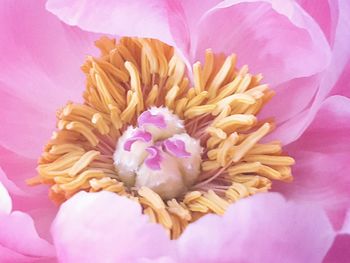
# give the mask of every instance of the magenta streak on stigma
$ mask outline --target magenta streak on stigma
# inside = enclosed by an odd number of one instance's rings
[[[160,150],[157,147],[151,146],[146,149],[146,150],[149,154],[150,155],[146,158],[145,163],[150,169],[155,170],[159,170],[161,169],[160,164],[162,160],[161,154]]]
[[[154,115],[149,111],[144,111],[138,118],[138,125],[142,127],[143,126],[146,124],[154,125],[155,126],[161,129],[167,128],[166,127],[166,123],[163,115],[160,114]]]
[[[152,135],[148,132],[141,130],[137,130],[133,135],[133,136],[126,140],[126,141],[124,144],[124,150],[129,151],[130,151],[133,144],[134,143],[137,141],[150,142],[152,139]]]
[[[166,150],[173,155],[180,158],[190,157],[191,155],[190,153],[186,151],[185,143],[181,140],[177,139],[178,140],[175,140],[168,139],[164,141],[163,144],[164,145]]]

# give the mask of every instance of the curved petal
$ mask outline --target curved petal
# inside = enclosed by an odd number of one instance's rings
[[[37,258],[44,257],[50,258],[55,256],[54,247],[46,241],[40,238],[36,231],[32,218],[25,214],[21,212],[15,211],[8,215],[0,214],[0,246],[8,249],[19,254],[25,255]],[[1,260],[1,254],[0,256],[0,262]]]
[[[339,235],[336,237],[334,242],[331,248],[328,252],[323,262],[324,263],[333,263],[346,262],[349,260],[350,256],[350,249],[349,251],[350,243],[350,235],[343,234],[345,235]]]
[[[80,99],[84,84],[84,77],[80,70],[80,66],[87,54],[95,53],[92,43],[96,35],[83,32],[79,29],[67,26],[62,23],[54,16],[45,10],[43,0],[33,2],[5,0],[0,2],[0,47],[1,53],[0,62],[3,66],[0,73],[0,97],[2,104],[0,108],[0,116],[2,120],[2,126],[0,130],[0,144],[9,149],[35,159],[44,141],[48,139],[50,135],[48,130],[54,127],[54,118],[56,109],[71,99]]]
[[[57,263],[57,261],[53,258],[42,257],[30,256],[24,255],[9,249],[0,245],[0,259],[2,263],[15,263],[13,262],[20,263]]]
[[[345,217],[343,226],[341,230],[341,233],[345,233],[350,235],[350,207],[349,207]]]
[[[338,13],[339,11],[338,0],[319,1],[317,0],[296,0],[302,8],[308,12],[318,24],[327,38],[328,42],[332,45],[334,41],[334,37],[337,24],[338,20]]]
[[[344,69],[335,86],[331,93],[333,95],[339,94],[341,95],[350,96],[350,86],[349,82],[350,70],[350,52],[348,48],[347,48],[350,44],[350,34],[348,30],[347,30],[350,26],[350,4],[344,3],[342,1],[341,8],[346,11],[341,13],[341,19],[339,25],[340,29],[338,30],[337,39],[337,50],[339,50],[337,54],[337,60],[335,60],[334,67],[342,69],[342,66],[344,66]]]
[[[269,193],[267,194],[260,194],[239,201],[231,206],[223,217],[208,215],[191,224],[185,231],[178,241],[178,247],[182,262],[227,262],[320,262],[330,246],[333,239],[334,234],[328,221],[322,210],[316,207],[300,206],[295,203],[287,202],[278,194]]]
[[[285,127],[284,123],[298,116],[302,112],[310,107],[310,105],[318,91],[321,77],[319,74],[313,75],[315,76],[301,78],[297,78],[281,84],[273,88],[276,93],[270,102],[266,104],[262,111],[259,115],[262,119],[272,117],[273,116],[278,128],[271,136],[279,140],[284,144],[289,143],[290,138],[295,135],[294,131],[286,128],[281,129]],[[297,128],[301,128],[298,125]]]
[[[276,184],[274,189],[295,200],[301,200],[308,203],[317,203],[325,208],[329,213],[336,228],[341,227],[347,208],[350,207],[350,177],[346,175],[350,174],[349,154],[350,150],[350,99],[339,96],[334,96],[327,99],[322,105],[315,119],[303,135],[295,142],[285,148],[291,156],[296,159],[296,166],[293,168],[294,180],[293,184]]]
[[[70,25],[76,25],[85,30],[93,32],[122,36],[132,36],[154,38],[161,40],[171,45],[177,44],[182,47],[187,47],[187,29],[181,4],[176,1],[171,1],[153,0],[149,1],[141,0],[134,1],[122,0],[117,1],[109,0],[97,1],[95,0],[91,1],[49,0],[47,3],[47,9],[54,14],[58,16],[61,20]],[[174,39],[173,34],[179,37]]]
[[[33,220],[27,215],[21,212],[15,212],[11,213],[12,209],[12,201],[7,190],[0,181],[0,261],[5,263],[10,262],[51,262],[51,258],[54,254],[53,247],[44,240],[39,237],[34,227]],[[1,169],[0,173],[2,173]]]
[[[219,3],[222,0],[200,0],[202,1],[194,0],[179,0],[180,5],[181,4],[183,12],[183,20],[186,27],[187,35],[182,34],[174,34],[176,32],[173,32],[173,37],[177,40],[179,39],[183,39],[182,43],[186,43],[186,46],[181,46],[182,53],[186,56],[186,59],[192,62],[190,53],[193,48],[193,36],[197,33],[197,29],[201,19],[205,14],[205,13]],[[179,33],[183,33],[185,31],[179,31]],[[177,44],[180,41],[176,41]]]
[[[331,95],[343,95],[349,97],[350,97],[350,56],[345,67],[334,88],[331,92]]]
[[[25,180],[29,178],[34,177],[37,173],[36,169],[37,165],[37,160],[24,157],[1,146],[0,147],[0,168],[4,173],[0,178],[3,183],[10,193],[15,195],[27,197],[31,195],[40,194],[44,192],[43,188],[39,187],[31,187],[26,184]]]
[[[55,127],[55,119],[54,110],[49,111],[41,110],[39,105],[37,107],[25,100],[19,98],[16,89],[4,84],[0,80],[0,97],[1,101],[0,116],[2,122],[2,126],[0,130],[0,145],[17,152],[28,157],[35,158],[39,156],[45,141],[49,138],[53,128]],[[44,94],[42,100],[44,100]],[[40,97],[40,95],[35,97]]]
[[[332,58],[329,67],[322,73],[317,92],[313,101],[307,108],[283,123],[283,124],[279,126],[272,136],[274,138],[282,138],[285,145],[292,142],[299,138],[312,121],[325,98],[331,94],[336,94],[349,95],[349,78],[348,71],[349,73],[350,50],[348,47],[350,46],[350,31],[348,30],[350,27],[350,3],[347,1],[338,0],[339,8],[339,16],[335,34],[335,38],[332,50]],[[299,94],[300,97],[303,94]]]
[[[0,164],[0,180],[7,190],[13,194],[21,195],[26,196],[26,193],[21,190],[13,181],[8,178],[6,174],[3,170]],[[0,148],[1,150],[1,146]]]
[[[212,48],[215,52],[232,53],[237,53],[240,63],[248,64],[254,73],[262,72],[268,83],[275,85],[294,78],[309,76],[322,71],[326,68],[330,60],[330,48],[321,30],[311,17],[293,2],[279,1],[252,1],[226,0],[210,10],[202,19],[195,36],[193,54],[195,58],[202,58],[205,49]]]
[[[336,29],[335,36],[334,44],[332,48],[332,57],[330,65],[327,70],[324,74],[325,75],[321,82],[319,91],[315,100],[315,104],[316,103],[323,100],[333,89],[350,60],[350,30],[349,32],[350,24],[350,1],[338,0],[339,8],[339,17]]]
[[[14,210],[18,210],[29,214],[34,220],[39,234],[44,238],[50,241],[49,227],[57,211],[57,207],[47,198],[47,186],[38,186],[34,187],[28,186],[25,182],[25,180],[36,175],[36,169],[37,161],[23,157],[0,146],[0,180],[8,190],[12,198],[13,206]]]
[[[74,196],[62,205],[54,222],[52,228],[52,232],[59,259],[63,262],[100,262],[103,257],[103,262],[134,262],[138,258],[157,258],[171,253],[172,243],[168,238],[165,232],[160,225],[149,223],[147,216],[141,214],[141,207],[135,202],[128,199],[109,192],[90,193],[80,192]]]
[[[33,259],[32,257],[28,257],[18,253],[6,248],[7,247],[3,247],[0,245],[0,255],[1,262],[8,263],[16,262],[23,263],[29,263],[33,261]]]
[[[9,214],[12,210],[12,201],[7,190],[0,181],[0,213]],[[2,172],[0,169],[0,173]]]

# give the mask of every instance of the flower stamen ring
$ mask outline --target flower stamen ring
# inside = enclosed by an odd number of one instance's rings
[[[206,51],[204,64],[197,62],[193,66],[191,79],[187,75],[186,66],[172,47],[154,39],[122,38],[118,41],[104,37],[96,42],[102,53],[99,58],[89,57],[82,67],[87,79],[86,89],[83,95],[84,103],[69,103],[57,112],[57,129],[44,149],[38,165],[38,176],[28,180],[28,184],[50,184],[49,196],[55,203],[61,203],[80,191],[96,192],[104,190],[128,197],[140,203],[145,214],[149,215],[151,221],[159,223],[167,230],[171,238],[178,238],[188,224],[208,213],[223,214],[230,203],[259,192],[267,192],[274,180],[289,182],[292,178],[291,167],[294,163],[294,159],[283,154],[281,144],[275,141],[264,143],[260,141],[275,127],[271,120],[258,120],[257,115],[274,94],[266,84],[261,84],[262,76],[249,74],[247,65],[236,69],[236,58],[234,54],[227,57],[216,55],[210,50]]]

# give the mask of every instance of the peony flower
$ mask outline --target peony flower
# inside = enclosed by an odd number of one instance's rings
[[[323,262],[342,262],[348,258],[347,249],[350,239],[349,196],[349,151],[350,109],[348,76],[350,51],[349,18],[350,7],[347,1],[200,1],[92,1],[86,2],[49,0],[32,2],[4,1],[0,9],[1,50],[0,95],[1,99],[0,162],[0,262],[7,262]],[[92,44],[95,40],[102,54],[98,55]],[[78,71],[85,60],[82,69],[86,76]]]

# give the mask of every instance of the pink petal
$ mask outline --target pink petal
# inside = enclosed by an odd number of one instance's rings
[[[347,211],[346,215],[344,219],[344,223],[342,227],[341,232],[342,233],[350,234],[350,206]]]
[[[129,36],[146,37],[159,39],[169,44],[175,44],[172,34],[172,30],[177,36],[186,35],[186,26],[183,20],[183,12],[180,4],[174,1],[149,0],[151,1],[139,0],[130,2],[126,0],[115,1],[111,0],[98,1],[94,0],[93,1],[63,0],[49,0],[47,3],[47,9],[54,14],[58,16],[61,20],[70,25],[76,25],[85,30],[94,32],[122,36]],[[178,43],[182,41],[177,39],[178,44],[186,47],[186,43]],[[186,41],[186,38],[181,40]]]
[[[0,261],[3,262],[51,262],[49,257],[54,256],[53,247],[44,240],[40,238],[34,228],[33,221],[28,215],[20,212],[13,212],[11,215],[12,205],[12,201],[6,189],[0,181]],[[26,241],[29,244],[26,246]],[[0,173],[2,173],[1,169]]]
[[[153,259],[148,259],[142,258],[137,260],[137,263],[176,263],[178,262],[173,259],[174,258],[166,257],[159,257],[161,258]]]
[[[230,207],[224,216],[208,215],[191,224],[177,241],[181,262],[305,262],[321,262],[331,244],[334,234],[325,214],[315,206],[301,206],[295,203],[287,202],[278,194],[270,193],[266,194],[260,194],[241,200]]]
[[[350,3],[347,1],[339,1],[339,18],[335,34],[335,38],[332,50],[332,57],[331,62],[326,71],[321,74],[320,77],[319,87],[313,101],[310,101],[310,105],[306,109],[303,103],[299,110],[305,109],[279,126],[272,136],[274,139],[279,138],[286,144],[291,143],[299,137],[311,123],[323,101],[330,94],[340,94],[349,95],[349,73],[350,49],[348,48],[350,45],[350,31],[347,29],[350,28]],[[288,108],[290,101],[290,96],[280,97],[278,101],[285,102]],[[305,95],[300,93],[295,95],[300,96]],[[276,114],[278,114],[279,110],[275,110]],[[309,89],[308,85],[305,90]]]
[[[1,53],[0,62],[3,66],[0,75],[0,98],[2,105],[0,109],[0,116],[2,120],[2,126],[0,134],[0,144],[25,156],[37,158],[43,144],[50,136],[50,132],[54,127],[56,109],[64,104],[69,100],[81,100],[81,94],[84,87],[84,75],[79,71],[86,55],[96,53],[93,42],[98,36],[86,33],[76,28],[69,27],[63,24],[54,16],[45,10],[43,0],[33,2],[5,0],[1,2],[0,13],[0,47]]]
[[[331,63],[324,74],[319,91],[315,100],[316,103],[323,100],[333,89],[350,60],[350,30],[349,32],[350,24],[350,2],[348,1],[338,0],[339,8],[339,17],[335,34],[334,44],[332,48],[332,58]]]
[[[349,97],[350,97],[350,87],[349,83],[350,69],[350,57],[344,69],[335,86],[332,90],[331,93],[331,95],[338,95],[336,94],[343,95]]]
[[[0,251],[4,249],[5,250],[4,254],[0,254],[0,260],[2,263],[2,255],[5,260],[9,259],[11,255],[16,259],[16,254],[24,255],[30,257],[35,257],[32,259],[43,257],[49,258],[55,255],[54,251],[53,246],[46,241],[39,237],[35,228],[34,223],[31,217],[24,213],[17,211],[8,214],[0,213]]]
[[[18,253],[6,248],[7,247],[0,246],[0,256],[1,262],[8,263],[17,262],[21,263],[28,262],[28,263],[33,262],[33,258],[32,257],[28,257],[19,253]]]
[[[18,98],[15,90],[9,86],[6,86],[0,82],[0,97],[2,105],[0,109],[0,117],[2,121],[2,126],[0,130],[0,145],[17,152],[27,157],[36,158],[41,154],[43,144],[50,138],[55,122],[55,117],[53,108],[51,112],[40,110],[40,106],[36,107],[28,102]]]
[[[27,196],[27,194],[18,187],[13,181],[8,178],[6,174],[1,167],[1,164],[0,167],[0,180],[2,183],[7,189],[7,190],[13,194],[15,194]],[[0,148],[1,150],[1,146]]]
[[[135,262],[137,258],[156,258],[167,255],[171,252],[172,243],[168,238],[160,225],[153,224],[148,222],[148,217],[141,214],[141,207],[135,202],[128,199],[109,192],[90,193],[80,192],[62,205],[52,227],[52,232],[59,260],[63,262],[100,262],[102,258],[106,262]]]
[[[7,65],[0,71],[0,117],[2,121],[0,132],[0,178],[12,196],[14,209],[23,211],[31,215],[35,220],[37,229],[41,236],[49,239],[48,228],[56,209],[47,197],[47,187],[28,187],[24,180],[36,175],[36,161],[40,154],[44,144],[49,138],[55,123],[55,110],[71,99],[79,101],[84,87],[84,76],[80,71],[80,67],[86,55],[94,52],[93,41],[98,36],[91,34],[85,33],[78,29],[66,26],[45,10],[43,0],[31,3],[24,1],[2,1],[0,9],[0,49],[2,53],[0,59],[1,65]]]
[[[341,5],[340,7],[342,11],[339,13],[341,14],[338,29],[337,40],[337,60],[334,62],[339,62],[333,66],[340,68],[340,69],[344,68],[342,75],[338,79],[335,87],[332,91],[332,94],[340,94],[350,96],[349,80],[350,72],[350,52],[348,48],[347,48],[350,43],[350,34],[348,30],[350,23],[350,5],[345,1],[340,1]],[[340,70],[336,71],[335,67],[335,73],[340,72]]]
[[[330,44],[332,44],[334,40],[335,29],[338,21],[338,0],[323,1],[313,0],[296,0],[313,18],[318,24],[327,38]]]
[[[341,230],[335,239],[323,262],[326,263],[330,263],[347,262],[350,257],[350,252],[348,248],[350,247],[350,209],[349,207],[346,217],[344,221],[344,224]]]
[[[57,262],[54,258],[40,257],[24,255],[9,249],[0,245],[0,259],[2,263],[51,263],[57,263]]]
[[[279,129],[271,135],[275,139],[281,140],[285,144],[290,142],[290,138],[300,131],[301,125],[296,127],[297,131],[295,133],[283,124],[294,118],[299,117],[298,114],[306,109],[310,108],[310,104],[314,99],[319,87],[321,76],[319,75],[315,75],[310,77],[298,78],[289,81],[272,88],[275,90],[276,94],[269,103],[266,104],[259,116],[262,118],[266,118],[273,117]],[[296,120],[300,121],[300,117]]]
[[[349,251],[350,243],[350,235],[339,235],[336,237],[334,242],[331,248],[328,252],[323,262],[324,263],[331,263],[348,262],[348,261],[350,257],[350,249]]]
[[[8,190],[12,198],[13,205],[13,209],[28,213],[35,221],[36,226],[39,233],[43,238],[50,239],[49,230],[49,226],[57,211],[57,207],[48,199],[48,186],[41,186],[31,187],[26,184],[25,180],[36,175],[36,169],[37,161],[26,158],[5,149],[0,146],[0,180]]]
[[[31,196],[42,195],[47,195],[47,191],[46,187],[32,187],[27,185],[25,181],[27,179],[36,176],[37,174],[36,170],[37,162],[36,160],[26,158],[4,148],[0,146],[0,170],[4,173],[1,173],[0,178],[3,183],[10,193],[20,197],[27,198]],[[15,204],[15,210],[17,208]]]
[[[0,181],[0,213],[9,214],[12,210],[12,201],[7,190]],[[1,169],[0,172],[1,173],[2,173]]]
[[[348,207],[350,207],[350,177],[346,175],[350,173],[349,153],[350,151],[350,99],[339,96],[333,96],[326,100],[322,105],[315,119],[305,133],[295,142],[286,148],[287,152],[296,159],[296,164],[293,168],[293,173],[296,179],[290,184],[276,184],[274,189],[295,200],[299,200],[309,203],[318,204],[324,207],[329,213],[333,223],[336,228],[341,227],[343,219]]]
[[[190,55],[191,50],[193,47],[194,35],[196,35],[198,26],[202,18],[207,12],[222,0],[200,0],[202,1],[194,0],[180,0],[183,12],[183,18],[185,25],[183,26],[186,30],[178,30],[178,34],[173,28],[172,32],[173,36],[176,41],[177,47],[179,47],[185,55],[187,59],[191,60]],[[181,46],[179,46],[179,43],[185,43]],[[175,23],[175,27],[179,27]],[[186,32],[186,34],[183,33]]]
[[[263,73],[267,82],[274,85],[295,78],[309,76],[322,71],[327,67],[330,59],[330,51],[329,46],[322,32],[316,23],[297,5],[292,2],[278,1],[251,1],[227,0],[219,4],[203,17],[197,31],[193,54],[195,58],[202,58],[205,49],[212,48],[215,52],[234,53],[238,55],[240,65],[248,64],[254,73]]]

